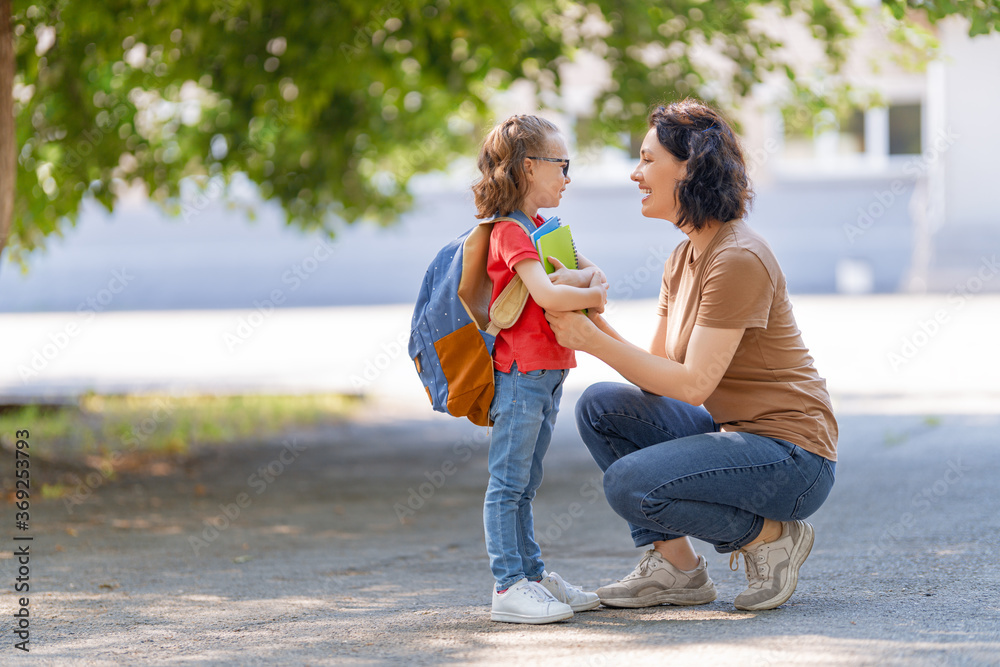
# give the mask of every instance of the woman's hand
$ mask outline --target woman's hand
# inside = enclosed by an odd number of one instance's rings
[[[601,304],[588,308],[588,316],[590,313],[601,314],[605,311],[607,303],[607,293],[608,285],[604,280],[603,273],[596,269],[590,281],[589,287],[593,288],[595,287],[599,289],[602,295],[602,299]]]
[[[595,334],[601,333],[590,318],[577,311],[567,312],[554,312],[546,311],[545,315],[554,333],[559,344],[569,349],[586,351]]]

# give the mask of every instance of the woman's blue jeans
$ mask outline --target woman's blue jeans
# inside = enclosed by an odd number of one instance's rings
[[[579,433],[604,474],[604,490],[610,506],[629,523],[636,547],[689,535],[710,543],[721,553],[737,551],[759,535],[765,518],[781,521],[799,520],[813,514],[825,500],[834,483],[835,463],[783,440],[741,432],[721,432],[706,409],[645,392],[631,384],[599,383],[588,388],[577,402],[576,414]]]
[[[497,590],[503,590],[522,578],[538,581],[544,570],[540,548],[534,539],[533,520],[531,503],[542,480],[542,460],[550,443],[567,370],[542,370],[519,372],[515,364],[509,373],[495,371],[495,393],[491,408],[491,417],[494,421],[488,459],[490,477],[484,504],[484,525],[487,549]]]

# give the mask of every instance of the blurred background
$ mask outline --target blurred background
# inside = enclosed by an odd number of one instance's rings
[[[494,123],[512,113],[539,113],[559,124],[571,144],[572,180],[557,214],[573,228],[582,250],[609,274],[611,298],[623,308],[656,297],[663,260],[683,236],[668,224],[640,216],[638,191],[630,179],[650,104],[693,96],[721,107],[741,132],[757,196],[748,221],[771,242],[802,311],[819,313],[811,346],[830,349],[825,375],[857,360],[843,349],[843,326],[874,351],[863,367],[878,393],[898,393],[918,380],[936,388],[969,387],[969,377],[922,364],[949,349],[974,350],[982,331],[995,332],[1000,192],[991,182],[1000,143],[995,111],[1000,105],[1000,11],[992,0],[942,7],[898,0],[667,2],[306,2],[280,8],[249,0],[173,4],[42,2],[13,8],[4,73],[15,123],[0,130],[16,160],[16,179],[5,178],[0,189],[0,230],[6,230],[0,269],[0,397],[16,404],[96,392],[309,392],[422,394],[405,354],[409,310],[424,271],[437,249],[475,223],[471,194],[477,144]],[[993,384],[978,378],[971,393],[982,396]],[[893,319],[857,321],[863,309]]]

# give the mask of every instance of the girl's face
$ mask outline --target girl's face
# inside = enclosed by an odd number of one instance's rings
[[[524,168],[529,182],[529,190],[525,200],[525,208],[553,208],[558,206],[563,192],[572,179],[567,175],[563,176],[563,167],[565,163],[540,160],[526,159]],[[543,157],[564,160],[569,160],[568,151],[564,140],[559,136],[553,136],[549,141],[547,149],[536,154],[532,153],[533,157]]]
[[[642,143],[640,153],[640,162],[631,175],[631,179],[637,183],[643,196],[641,212],[645,217],[660,218],[676,223],[679,216],[679,205],[677,201],[675,188],[678,182],[686,177],[686,163],[678,160],[659,142],[654,128],[650,128]]]

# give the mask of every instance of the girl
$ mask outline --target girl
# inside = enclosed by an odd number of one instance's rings
[[[490,478],[483,509],[487,549],[496,583],[493,593],[491,619],[495,621],[538,624],[564,620],[575,612],[594,608],[601,604],[597,596],[565,583],[556,573],[545,572],[538,544],[534,540],[531,502],[542,479],[542,459],[550,443],[566,371],[576,365],[574,352],[558,344],[545,318],[544,311],[570,311],[588,308],[603,312],[607,287],[602,273],[582,256],[579,270],[560,269],[548,277],[530,238],[516,221],[496,222],[491,233],[487,271],[493,283],[492,302],[517,274],[531,295],[517,323],[497,335],[494,351],[495,393],[489,414],[494,423],[489,454]],[[510,117],[488,133],[477,160],[482,177],[473,187],[478,219],[523,212],[536,226],[544,222],[537,209],[558,206],[565,187],[569,184],[567,146],[553,123],[529,114]]]

